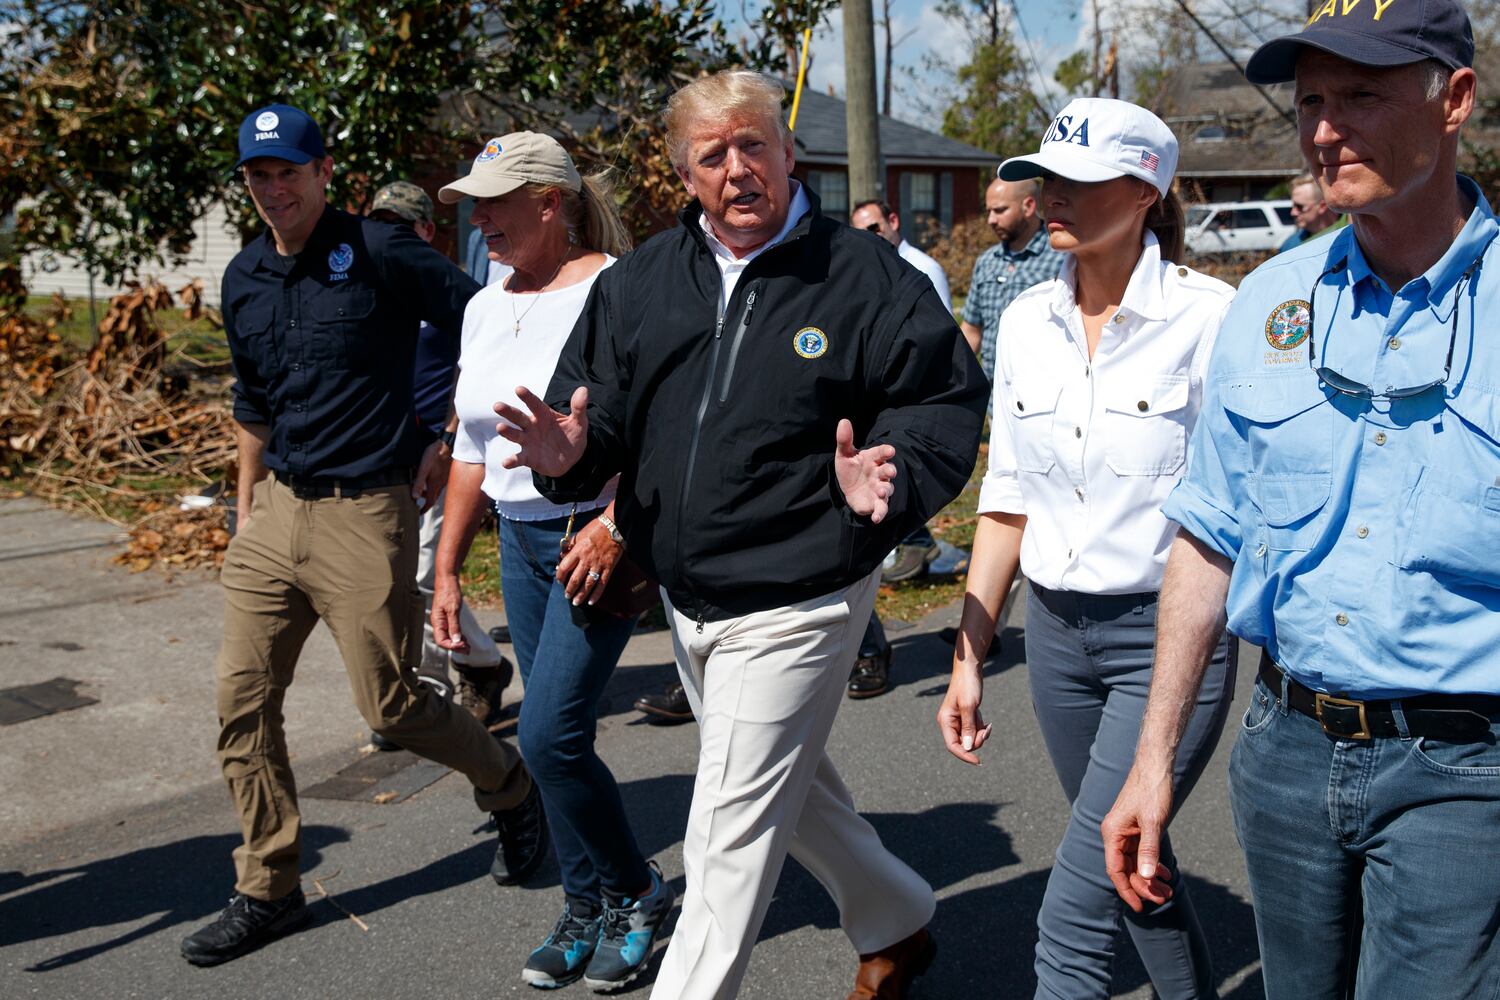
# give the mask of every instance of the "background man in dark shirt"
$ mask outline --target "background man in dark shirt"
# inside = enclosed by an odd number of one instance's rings
[[[236,379],[234,390],[239,462],[238,531],[224,559],[224,641],[218,662],[219,759],[240,817],[244,842],[235,852],[237,891],[219,918],[182,941],[182,954],[193,965],[228,961],[302,924],[309,916],[299,884],[300,820],[280,710],[303,644],[320,617],[327,623],[342,653],[357,706],[372,728],[411,750],[461,772],[474,784],[476,803],[495,814],[501,842],[491,874],[502,884],[525,879],[544,856],[546,836],[539,795],[514,749],[496,740],[469,714],[416,683],[423,605],[415,586],[418,499],[433,500],[446,480],[447,446],[426,441],[414,418],[412,358],[423,317],[455,331],[476,284],[408,230],[358,218],[326,204],[333,167],[316,124],[298,109],[274,104],[249,115],[239,129],[239,169],[268,232],[240,252],[225,273],[221,303]]]
[[[488,727],[501,722],[501,695],[515,671],[465,603],[460,610],[460,629],[470,649],[467,653],[451,653],[435,643],[429,618],[433,599],[437,544],[443,520],[445,491],[428,503],[421,515],[416,581],[424,602],[424,631],[419,680],[448,697],[453,691],[448,669],[450,661],[458,675],[458,701]],[[416,422],[430,437],[451,449],[458,424],[451,408],[461,337],[456,329],[442,329],[424,320],[420,325],[414,363],[413,390]],[[430,245],[436,232],[433,200],[420,186],[407,181],[397,181],[380,188],[371,203],[369,218],[407,227]],[[371,742],[380,750],[396,750],[399,746],[374,731]]]

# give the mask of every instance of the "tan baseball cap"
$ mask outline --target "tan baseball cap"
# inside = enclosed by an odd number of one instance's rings
[[[466,197],[499,197],[530,183],[558,186],[576,192],[581,189],[581,179],[569,155],[555,139],[543,134],[525,131],[489,139],[474,160],[470,173],[440,189],[439,200],[445,204],[454,204]]]

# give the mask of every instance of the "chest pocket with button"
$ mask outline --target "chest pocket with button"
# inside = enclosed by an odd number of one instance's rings
[[[263,379],[267,379],[278,371],[279,354],[273,334],[274,315],[269,309],[262,312],[241,312],[235,315],[235,339],[231,346],[234,351],[243,356]]]
[[[1220,400],[1242,429],[1249,452],[1249,495],[1264,521],[1266,546],[1279,551],[1305,551],[1312,548],[1324,530],[1325,512],[1331,494],[1334,409],[1314,378],[1300,372],[1291,375],[1224,377],[1217,387]]]
[[[1119,476],[1171,475],[1179,472],[1185,463],[1187,432],[1187,416],[1190,388],[1188,376],[1163,376],[1139,387],[1109,391],[1103,401],[1107,439],[1106,464]]]
[[[1035,474],[1047,474],[1056,463],[1056,450],[1053,439],[1056,409],[1061,393],[1061,385],[1018,386],[1008,380],[1004,385],[1003,404],[1011,420],[1017,471]]]
[[[1500,393],[1478,383],[1465,385],[1447,404],[1466,426],[1449,428],[1438,438],[1446,451],[1430,451],[1407,498],[1398,521],[1398,566],[1407,572],[1430,574],[1441,584],[1462,589],[1475,585],[1500,590]],[[1494,608],[1496,599],[1493,593],[1481,598]]]
[[[310,322],[306,331],[308,356],[310,360],[341,370],[365,370],[390,361],[377,337],[378,331],[372,319],[377,303],[377,297],[372,289],[362,283],[350,282],[341,287],[326,289],[313,297],[309,305]]]

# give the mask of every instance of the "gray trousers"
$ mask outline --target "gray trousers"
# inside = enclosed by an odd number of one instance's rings
[[[1217,997],[1207,944],[1169,839],[1163,837],[1161,860],[1174,874],[1174,897],[1165,904],[1138,915],[1123,905],[1106,875],[1100,826],[1131,768],[1150,683],[1157,610],[1155,594],[1096,596],[1047,590],[1032,584],[1028,595],[1025,642],[1033,704],[1050,757],[1072,810],[1050,875],[1039,917],[1035,966],[1038,998],[1081,1000],[1109,997],[1115,939],[1122,917],[1161,1000]],[[1217,648],[1176,760],[1174,808],[1181,805],[1211,757],[1225,721],[1233,691],[1235,662],[1227,636]]]

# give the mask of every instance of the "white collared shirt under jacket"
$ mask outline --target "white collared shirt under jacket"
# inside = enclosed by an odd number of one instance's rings
[[[1148,232],[1119,309],[1106,325],[1092,361],[1074,291],[1076,260],[1067,254],[1059,278],[1032,287],[1016,298],[1000,317],[988,470],[982,485],[979,510],[1026,515],[1020,566],[1026,577],[1044,588],[1098,595],[1152,592],[1159,589],[1174,528],[1160,509],[1185,468],[1187,441],[1199,414],[1208,357],[1234,288],[1217,279],[1162,260],[1156,237]]]

